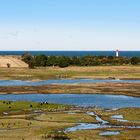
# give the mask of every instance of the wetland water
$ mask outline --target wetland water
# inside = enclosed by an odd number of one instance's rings
[[[83,130],[94,129],[109,128],[126,128],[133,129],[138,128],[139,130],[140,126],[130,126],[116,125],[117,126],[110,124],[108,124],[110,123],[106,121],[101,119],[100,117],[93,112],[88,112],[86,113],[90,116],[95,116],[98,123],[80,123],[75,126],[71,127],[65,129],[65,132],[73,132],[79,130]],[[99,134],[100,135],[117,135],[121,133],[118,131],[106,131]]]
[[[93,106],[105,108],[116,108],[133,107],[140,107],[140,98],[127,96],[121,95],[116,95],[98,94],[1,94],[0,96],[0,100],[9,100],[18,101],[16,100],[23,101],[28,101],[43,102],[47,101],[49,103],[66,104],[81,106],[85,106],[85,107],[89,106]]]
[[[8,94],[4,95],[0,95],[0,100],[24,100],[29,101],[42,102],[46,101],[50,103],[67,104],[81,106],[94,106],[106,108],[114,108],[133,107],[140,107],[140,98],[127,96],[121,95],[93,94],[21,94],[17,95],[13,94]],[[55,80],[51,79],[53,80],[36,81],[32,81],[12,80],[0,80],[0,86],[37,86],[41,85],[58,84],[68,84],[87,83],[108,82],[120,82],[124,83],[128,82],[135,83],[140,83],[140,80],[121,80],[95,79],[57,79]]]
[[[0,86],[38,86],[42,85],[57,84],[72,84],[87,83],[93,83],[108,82],[112,82],[127,83],[140,83],[140,80],[123,80],[115,79],[117,80],[103,79],[51,79],[51,80],[35,81],[30,81],[14,80],[0,80]]]
[[[22,101],[46,102],[47,101],[48,103],[67,104],[81,106],[87,107],[88,106],[93,106],[112,109],[128,107],[140,107],[140,98],[127,96],[121,95],[98,94],[6,94],[0,95],[0,100]],[[0,86],[36,86],[40,85],[59,84],[68,84],[87,83],[108,82],[120,82],[124,83],[128,82],[135,83],[140,83],[140,80],[115,80],[87,79],[59,79],[57,80],[53,80],[35,81],[31,81],[11,80],[0,80]],[[140,126],[114,126],[110,124],[106,121],[101,118],[93,112],[87,112],[87,114],[91,116],[95,116],[96,119],[98,123],[94,124],[95,123],[77,123],[77,125],[66,129],[65,128],[65,132],[71,132],[79,130],[97,129],[106,128],[130,128],[132,129],[136,128],[140,128]],[[121,133],[118,131],[105,131],[98,134],[101,135],[118,135]],[[125,122],[127,120],[123,120],[123,116],[121,115],[115,115],[110,118],[112,119],[116,119],[117,121],[121,121]],[[74,113],[70,113],[73,114],[74,116]]]
[[[6,94],[0,95],[0,100],[22,101],[46,102],[47,101],[48,103],[67,104],[81,106],[87,107],[88,106],[93,106],[105,108],[114,109],[128,107],[140,107],[140,98],[127,96],[121,95],[98,94]],[[140,80],[109,80],[83,79],[60,79],[56,80],[52,80],[36,81],[37,82],[31,81],[11,80],[0,80],[0,86],[36,86],[40,85],[59,84],[68,84],[87,83],[108,82],[120,82],[124,83],[128,82],[135,83],[140,83]],[[106,121],[101,118],[93,112],[87,112],[87,114],[91,116],[95,116],[96,119],[98,123],[94,124],[95,123],[79,123],[78,122],[76,126],[70,127],[65,129],[65,132],[71,132],[79,130],[97,129],[106,128],[129,128],[133,129],[136,128],[140,128],[140,126],[117,126],[109,124],[110,123]],[[99,133],[99,135],[118,135],[121,133],[118,131],[106,131]],[[123,120],[123,116],[121,115],[115,115],[111,117],[111,119],[115,119],[118,121],[122,121],[124,122],[128,120]],[[73,115],[76,113],[69,113]]]

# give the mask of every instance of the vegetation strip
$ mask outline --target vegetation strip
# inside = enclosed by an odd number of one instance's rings
[[[28,64],[30,68],[34,68],[36,66],[40,67],[53,66],[58,66],[64,68],[62,67],[75,66],[93,66],[112,65],[140,65],[140,57],[131,57],[133,58],[128,57],[124,57],[106,56],[85,56],[81,57],[73,56],[75,57],[61,56],[48,56],[41,54],[43,55],[36,55],[34,56],[27,53],[22,55],[22,60]]]
[[[4,87],[0,87],[0,94],[29,94],[34,93],[51,94],[53,93],[57,94],[61,93],[66,94],[70,94],[68,93],[75,94],[95,94],[111,94],[118,95],[118,94],[122,95],[126,95],[131,96],[140,97],[140,83],[86,83],[82,84],[82,83],[80,84],[67,84],[69,85],[61,84],[53,85],[35,86],[20,86]]]
[[[115,110],[110,110],[98,108],[91,108],[77,107],[66,105],[51,104],[47,104],[46,102],[42,103],[26,102],[27,101],[22,102],[0,101],[0,138],[3,139],[9,139],[7,140],[14,139],[36,139],[40,140],[44,139],[59,139],[76,140],[76,139],[80,140],[88,138],[89,140],[96,139],[100,140],[108,138],[113,139],[132,139],[136,140],[139,139],[139,128],[135,127],[140,125],[139,119],[139,115],[140,109],[138,108],[123,108]],[[88,123],[97,124],[102,124],[95,119],[98,116],[103,120],[117,127],[113,128],[112,127],[106,128],[100,128],[92,130],[93,129],[85,130],[80,130],[73,132],[63,132],[67,128],[71,128],[79,123],[83,123],[88,124]],[[117,114],[122,114],[126,120],[130,122],[118,122],[113,122],[110,117]],[[110,134],[109,136],[105,135],[100,135],[105,132]],[[121,132],[117,135],[113,135],[112,132]],[[3,112],[7,112],[9,114],[3,114]],[[125,128],[128,126],[133,126],[129,128]],[[70,115],[69,112],[74,112]],[[43,112],[36,112],[40,110]],[[119,128],[119,126],[120,125],[123,127]],[[11,108],[8,107],[11,106]]]

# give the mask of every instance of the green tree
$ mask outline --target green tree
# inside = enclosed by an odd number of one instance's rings
[[[33,61],[33,56],[28,53],[22,55],[22,60],[26,63],[28,64]]]
[[[59,67],[64,68],[64,67],[68,67],[69,66],[71,62],[69,58],[64,56],[61,57],[60,56],[58,62],[59,60]]]
[[[35,66],[40,66],[45,67],[47,62],[47,56],[45,55],[38,55],[34,57]]]
[[[132,57],[131,60],[131,64],[134,65],[140,64],[140,58],[138,57]]]
[[[73,58],[72,56],[71,63],[71,64],[77,66],[81,65],[81,62],[79,57],[75,56]]]
[[[48,56],[48,58],[46,64],[48,66],[58,66],[58,61],[59,57],[55,56]]]
[[[35,65],[33,61],[29,62],[28,66],[30,69],[34,69],[35,67]]]

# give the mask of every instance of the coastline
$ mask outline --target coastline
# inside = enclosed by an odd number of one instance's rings
[[[133,107],[112,109],[98,108],[95,107],[91,108],[68,108],[64,105],[54,104],[48,104],[33,102],[18,102],[0,101],[1,107],[1,124],[5,125],[0,127],[7,131],[0,133],[2,137],[6,137],[10,135],[9,134],[16,138],[20,136],[20,137],[24,138],[29,132],[29,128],[32,129],[30,137],[34,139],[34,131],[38,132],[41,136],[45,133],[50,131],[59,130],[61,131],[73,127],[79,126],[79,119],[81,124],[90,125],[100,125],[102,124],[95,119],[99,117],[105,122],[109,122],[112,126],[109,128],[101,128],[86,130],[81,130],[73,132],[67,133],[65,135],[71,138],[75,136],[76,138],[81,136],[82,133],[85,138],[92,135],[94,140],[96,136],[102,139],[100,135],[103,131],[107,130],[111,132],[113,131],[121,133],[117,136],[120,137],[139,137],[139,123],[139,115],[140,109]],[[0,68],[0,79],[7,80],[23,80],[38,81],[54,79],[78,79],[82,78],[87,79],[91,79],[118,80],[116,79],[125,80],[140,80],[140,66],[96,66],[92,67],[69,67],[65,68],[53,67],[37,68],[33,69],[25,68]],[[90,83],[68,84],[51,84],[40,86],[0,86],[0,95],[5,94],[19,94],[17,95],[24,94],[42,94],[92,94],[117,95],[115,99],[120,95],[124,95],[127,99],[128,96],[135,97],[139,100],[140,96],[140,83],[136,82],[131,83],[111,82],[98,82],[94,83]],[[119,114],[123,116],[124,122],[119,122],[116,118],[116,120],[111,119],[112,115],[117,115]],[[21,124],[24,128],[19,135],[19,130],[21,129]],[[96,115],[91,115],[87,113],[96,113]],[[10,127],[9,132],[6,127]],[[130,125],[130,129],[126,127]],[[120,125],[121,127],[115,128]],[[84,136],[86,131],[86,137]],[[18,129],[13,129],[16,127]]]

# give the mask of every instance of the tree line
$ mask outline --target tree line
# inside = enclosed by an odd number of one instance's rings
[[[119,65],[140,65],[140,57],[124,57],[106,56],[87,56],[79,57],[75,56],[71,57],[65,56],[48,56],[41,54],[43,55],[35,55],[35,56],[28,54],[23,54],[22,56],[22,60],[28,64],[30,68],[39,67],[56,66],[62,67],[75,66],[102,66]]]

